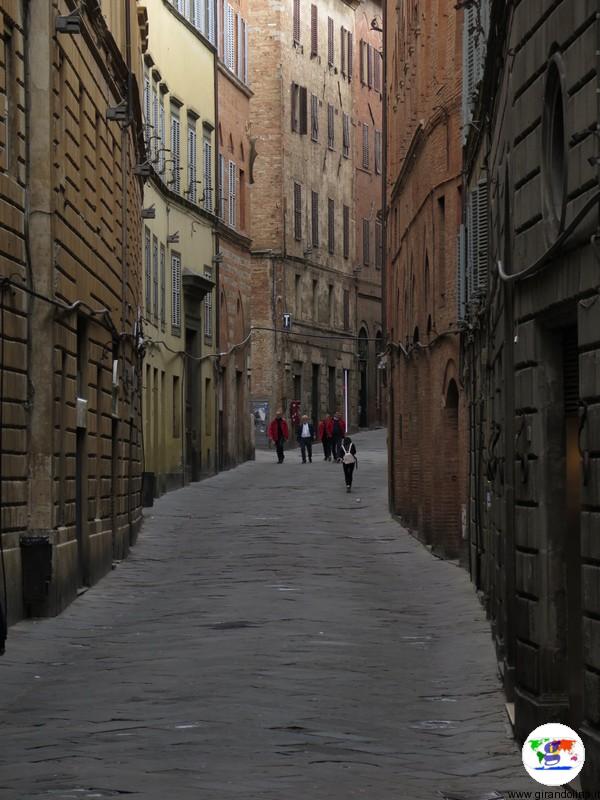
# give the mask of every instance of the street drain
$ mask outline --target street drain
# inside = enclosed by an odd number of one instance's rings
[[[470,794],[468,795],[443,792],[441,794],[442,800],[506,800],[505,796],[495,792],[481,795],[481,794],[474,795]]]
[[[256,623],[251,622],[243,620],[234,621],[218,623],[210,626],[209,627],[214,630],[227,630],[247,628],[258,627]]]

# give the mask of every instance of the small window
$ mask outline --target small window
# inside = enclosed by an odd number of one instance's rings
[[[544,215],[550,240],[554,239],[563,228],[565,215],[567,184],[567,145],[565,129],[564,89],[563,85],[564,67],[560,54],[554,53],[547,66],[542,127],[542,186]]]

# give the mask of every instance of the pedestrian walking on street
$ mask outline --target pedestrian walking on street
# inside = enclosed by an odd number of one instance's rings
[[[358,467],[357,453],[356,448],[350,437],[345,437],[340,446],[341,459],[346,483],[346,492],[351,492],[354,469]]]
[[[329,428],[332,448],[332,454],[335,461],[339,463],[341,460],[340,450],[342,441],[346,431],[346,426],[345,422],[341,416],[340,412],[336,412],[330,422]]]
[[[282,417],[282,411],[278,410],[275,417],[269,425],[268,434],[269,438],[274,442],[276,449],[279,464],[283,463],[284,459],[284,445],[289,437],[289,431],[287,423]]]
[[[324,419],[320,422],[318,432],[318,438],[322,443],[325,461],[331,461],[332,449],[332,441],[329,432],[331,418],[331,414],[327,414]]]
[[[301,449],[302,463],[306,463],[306,456],[308,455],[309,462],[312,463],[312,443],[314,439],[314,427],[307,415],[303,415],[300,425],[297,428],[297,439]]]

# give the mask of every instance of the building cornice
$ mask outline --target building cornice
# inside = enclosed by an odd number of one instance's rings
[[[225,66],[220,57],[217,61],[218,72],[228,79],[233,85],[249,99],[255,95],[250,88]]]
[[[194,35],[214,54],[216,51],[216,47],[212,44],[208,38],[197,29],[178,11],[173,6],[169,0],[162,0],[163,4],[172,15],[179,21]]]

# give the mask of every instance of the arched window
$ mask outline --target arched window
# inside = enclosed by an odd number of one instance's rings
[[[359,334],[358,349],[360,361],[368,361],[368,334],[365,327],[361,327]]]

